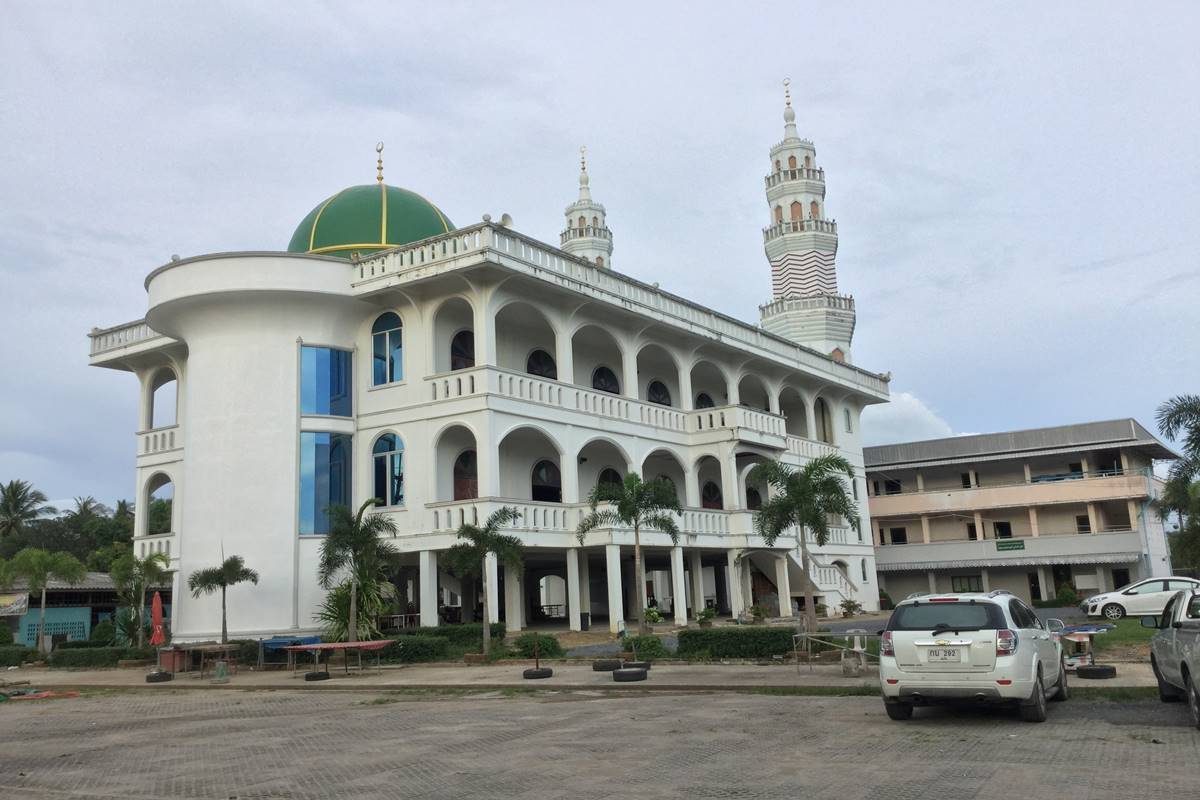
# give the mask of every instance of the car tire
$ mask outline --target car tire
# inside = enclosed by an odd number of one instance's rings
[[[1188,696],[1188,703],[1193,726],[1200,730],[1200,687],[1197,687],[1195,680],[1185,673],[1184,678],[1187,686]]]
[[[592,667],[593,671],[604,672],[611,672],[622,667],[622,661],[619,659],[598,659],[593,661]]]
[[[1156,659],[1152,656],[1151,664],[1153,673],[1157,683],[1160,701],[1166,703],[1173,703],[1178,702],[1184,699],[1186,692],[1180,690],[1166,681],[1161,674]]]
[[[1065,664],[1065,660],[1060,660],[1060,671],[1059,678],[1055,686],[1055,690],[1050,699],[1052,702],[1063,702],[1069,699],[1069,692],[1067,671]]]
[[[145,677],[145,682],[150,683],[166,682],[171,681],[174,677],[172,673],[164,671],[149,672]]]
[[[524,679],[534,680],[537,679],[544,679],[552,677],[554,671],[550,668],[530,668],[523,671],[522,675]]]
[[[646,680],[647,676],[647,670],[638,668],[620,668],[612,672],[614,682],[633,682]]]
[[[1116,667],[1111,665],[1080,665],[1076,670],[1076,677],[1083,679],[1110,679],[1116,677]]]
[[[1039,670],[1030,698],[1020,705],[1020,716],[1024,722],[1039,723],[1047,720],[1047,704],[1042,676]]]
[[[329,680],[330,674],[324,671],[313,671],[305,673],[304,680],[308,682]]]
[[[910,720],[913,714],[914,708],[913,704],[909,703],[896,701],[896,702],[885,701],[885,710],[889,719],[897,721],[903,721]]]
[[[636,661],[631,660],[623,662],[623,668],[628,668],[650,670],[651,666],[651,662],[647,661]]]
[[[1102,616],[1109,620],[1114,621],[1120,620],[1126,616],[1126,611],[1122,605],[1115,603],[1109,603],[1102,608],[1101,612]]]

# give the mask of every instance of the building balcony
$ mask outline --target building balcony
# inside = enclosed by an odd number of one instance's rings
[[[811,168],[799,167],[790,169],[782,169],[764,178],[766,189],[785,183],[799,181],[808,181],[824,183],[825,179],[823,168]]]
[[[133,541],[134,552],[137,557],[142,558],[154,553],[162,553],[173,560],[178,558],[178,549],[176,543],[176,535],[173,531],[143,536],[135,537]]]
[[[881,572],[944,569],[964,567],[992,567],[1057,564],[1126,563],[1137,560],[1142,550],[1141,534],[1133,529],[1085,534],[1073,533],[971,541],[949,541],[881,546],[876,549],[876,569]]]
[[[1060,504],[1077,504],[1115,500],[1142,499],[1149,495],[1149,485],[1146,475],[1139,473],[1109,473],[1090,477],[1053,481],[1041,479],[1004,485],[943,489],[871,496],[869,502],[872,518],[907,518],[956,512]]]
[[[183,454],[184,430],[182,424],[177,424],[141,431],[136,434],[137,446],[137,461],[139,466],[146,466],[180,460]]]
[[[763,229],[764,241],[769,242],[789,234],[812,233],[822,233],[837,236],[837,224],[835,220],[813,219],[803,219],[780,222]]]
[[[90,347],[89,355],[91,364],[102,364],[118,358],[124,358],[157,349],[176,340],[154,331],[143,319],[105,329],[94,329],[89,333]]]
[[[612,236],[611,230],[603,226],[589,226],[582,227],[570,227],[561,232],[560,237],[560,243],[564,245],[573,240],[585,238],[597,238],[611,240]]]

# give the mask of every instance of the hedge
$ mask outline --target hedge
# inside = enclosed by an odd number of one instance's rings
[[[389,636],[395,637],[428,636],[443,638],[455,645],[466,646],[478,646],[482,641],[482,623],[465,623],[431,627],[408,628],[389,632]],[[494,640],[503,639],[506,633],[504,623],[492,623],[491,628],[491,635]]]
[[[512,644],[512,648],[519,656],[527,658],[535,658],[534,643],[538,645],[538,657],[545,658],[558,658],[564,656],[565,652],[562,646],[554,636],[547,634],[532,632],[527,632],[517,637]]]
[[[681,657],[704,656],[715,658],[764,658],[791,653],[793,649],[793,635],[797,632],[793,627],[771,626],[738,626],[679,631],[677,652]]]
[[[0,667],[19,666],[26,661],[32,661],[38,659],[38,653],[35,649],[17,645],[10,646],[0,646]]]
[[[6,622],[5,624],[0,624],[0,647],[12,645],[14,644],[13,636],[11,631],[8,627]]]
[[[669,658],[671,654],[660,638],[654,635],[641,635],[627,636],[624,640],[625,649],[634,651],[637,660],[649,660]]]
[[[411,663],[443,660],[449,657],[450,640],[444,637],[427,635],[408,635],[395,637],[392,643],[382,649],[380,653],[380,660],[389,663]]]
[[[62,642],[55,646],[55,650],[70,649],[83,649],[103,647],[110,647],[111,644],[98,641],[94,641],[90,640],[75,640]]]
[[[66,649],[59,648],[50,654],[49,663],[51,667],[64,668],[116,667],[118,661],[124,656],[125,648],[119,647],[94,647],[90,648]]]

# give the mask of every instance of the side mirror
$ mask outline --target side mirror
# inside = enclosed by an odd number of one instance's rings
[[[1145,628],[1158,629],[1159,627],[1159,621],[1158,617],[1152,616],[1144,616],[1140,618],[1140,625]]]
[[[882,636],[885,632],[885,630],[883,629],[881,629],[877,631],[877,635]]]
[[[1056,633],[1065,629],[1066,625],[1061,619],[1055,618],[1046,619],[1046,626],[1047,630],[1053,633]]]

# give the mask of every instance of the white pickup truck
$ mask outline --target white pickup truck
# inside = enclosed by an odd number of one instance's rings
[[[1162,702],[1175,702],[1187,698],[1193,724],[1200,730],[1200,589],[1189,589],[1175,593],[1159,616],[1143,616],[1140,623],[1145,627],[1159,629],[1151,641],[1151,659]]]

